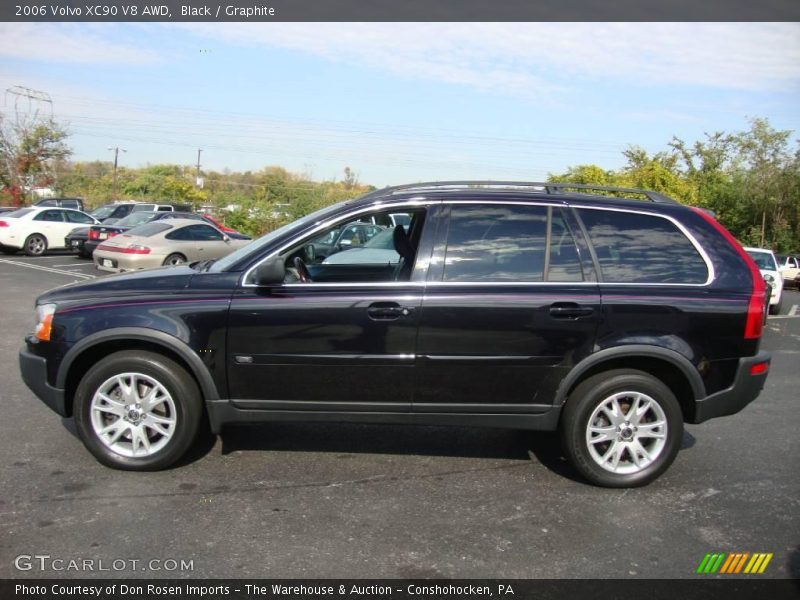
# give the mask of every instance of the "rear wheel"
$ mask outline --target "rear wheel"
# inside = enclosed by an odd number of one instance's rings
[[[187,262],[186,257],[178,253],[174,253],[167,256],[163,263],[164,266],[173,266],[183,264]]]
[[[47,242],[45,237],[40,234],[32,234],[25,240],[23,249],[26,255],[31,256],[40,256],[44,254],[47,248]]]
[[[183,456],[196,438],[203,416],[201,395],[195,382],[185,369],[167,357],[152,352],[124,351],[106,357],[89,370],[80,382],[75,395],[75,418],[78,431],[87,449],[102,463],[113,468],[128,470],[156,470],[168,467]]]
[[[674,460],[680,447],[683,431],[683,421],[680,407],[673,393],[663,382],[644,372],[631,369],[618,369],[592,376],[577,386],[567,401],[562,419],[562,437],[566,454],[571,463],[586,479],[600,486],[622,488],[646,485],[662,474]]]

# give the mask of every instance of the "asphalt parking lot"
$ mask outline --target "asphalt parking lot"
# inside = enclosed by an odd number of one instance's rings
[[[129,577],[583,578],[690,578],[707,552],[760,552],[775,553],[764,577],[800,578],[800,292],[786,291],[782,315],[769,319],[762,347],[773,352],[772,369],[762,396],[738,415],[686,428],[683,448],[670,470],[647,489],[605,490],[582,483],[561,458],[555,436],[504,430],[363,425],[280,424],[232,429],[179,468],[159,473],[123,473],[97,464],[75,436],[71,421],[61,419],[33,396],[20,379],[16,354],[32,324],[35,295],[53,287],[102,275],[90,263],[64,253],[39,258],[0,256],[0,289],[2,293],[0,382],[0,577],[86,577],[90,572],[16,569],[16,556],[46,554],[56,560],[126,560],[124,568],[95,575]],[[165,570],[169,560],[192,561],[192,569]],[[153,559],[160,560],[161,570],[140,570]]]

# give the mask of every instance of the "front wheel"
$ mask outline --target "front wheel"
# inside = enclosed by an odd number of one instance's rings
[[[771,304],[769,305],[769,309],[768,311],[770,315],[779,315],[782,307],[782,298],[775,305]]]
[[[567,457],[575,468],[589,481],[604,487],[624,488],[647,485],[663,473],[674,460],[680,447],[683,431],[682,413],[675,395],[663,382],[644,372],[631,369],[618,369],[594,375],[577,386],[567,401],[562,418],[562,437]]]
[[[125,351],[112,354],[95,364],[81,380],[75,395],[75,416],[77,429],[87,449],[103,464],[117,469],[146,471],[166,468],[182,457],[196,438],[203,415],[201,395],[197,385],[187,371],[172,360],[160,354],[138,351]]]

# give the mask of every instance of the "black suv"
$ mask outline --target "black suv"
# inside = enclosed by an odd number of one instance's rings
[[[770,355],[759,350],[766,302],[764,282],[756,266],[730,234],[709,214],[649,191],[549,183],[454,182],[391,187],[324,209],[274,231],[220,260],[116,276],[52,290],[36,299],[37,326],[19,355],[23,379],[36,395],[62,416],[73,416],[86,447],[104,464],[121,469],[150,470],[168,467],[184,454],[207,423],[216,434],[228,423],[307,420],[481,426],[560,431],[566,456],[585,478],[602,486],[627,487],[646,484],[660,475],[676,457],[684,425],[736,413],[757,397],[767,377]],[[394,251],[400,260],[305,264],[308,243],[343,224],[398,213],[410,215],[410,225],[394,227]]]

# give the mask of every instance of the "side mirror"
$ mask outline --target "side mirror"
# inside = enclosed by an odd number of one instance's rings
[[[253,274],[254,283],[259,286],[266,286],[283,282],[286,275],[285,259],[279,256],[277,256],[260,264],[255,270]]]
[[[226,234],[224,234],[223,237],[223,241],[226,243],[230,242],[231,238]]]

